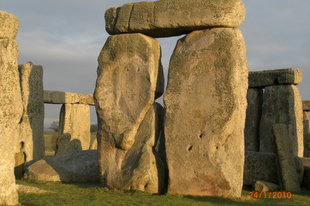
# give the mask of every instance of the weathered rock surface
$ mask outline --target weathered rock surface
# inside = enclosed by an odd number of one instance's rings
[[[44,90],[44,103],[57,104],[79,104],[94,105],[93,96],[92,94],[81,94],[65,92],[58,91],[54,91]]]
[[[74,151],[70,151],[70,145],[71,135],[69,133],[65,133],[57,137],[56,144],[55,156],[59,156],[58,155],[69,153]],[[80,149],[78,150],[76,151],[78,151],[82,150]],[[75,147],[71,148],[74,149],[74,148]]]
[[[310,158],[304,157],[305,158],[301,158],[301,159],[303,163],[304,169],[304,173],[302,182],[301,187],[306,189],[309,190],[310,190]]]
[[[43,70],[42,66],[38,65],[34,65],[30,62],[18,66],[20,77],[20,82],[22,95],[23,105],[23,116],[22,120],[20,124],[20,132],[21,134],[18,140],[17,145],[16,152],[24,152],[26,156],[26,165],[30,164],[45,157],[45,150],[44,135],[43,131],[44,127],[44,108],[43,85]],[[21,142],[23,142],[23,147],[21,150],[20,145]]]
[[[308,144],[310,140],[310,136],[309,132],[310,134],[309,127],[309,116],[307,111],[303,111],[303,127],[304,143],[304,152],[303,157],[309,157],[309,149]]]
[[[253,187],[254,191],[263,192],[269,192],[279,190],[281,189],[279,185],[273,183],[262,181],[256,181],[253,185]]]
[[[239,29],[229,29],[217,28],[208,30],[196,31],[179,40],[170,61],[168,86],[164,98],[166,108],[165,131],[167,160],[169,171],[169,183],[168,192],[172,194],[234,197],[241,195],[244,158],[244,130],[246,109],[247,105],[246,96],[248,87],[247,82],[248,73],[245,42]]]
[[[245,154],[244,170],[243,179],[243,184],[249,186],[251,186],[254,182],[258,180],[262,181],[269,182],[276,184],[280,184],[279,183],[276,164],[276,158],[274,153],[264,152],[258,152],[246,151]],[[303,164],[302,159],[296,156],[294,157],[295,167],[297,171],[299,182],[301,184],[303,177]]]
[[[97,141],[97,137],[96,140],[95,138],[90,147],[90,149],[95,150],[97,150],[97,145],[98,145]]]
[[[17,17],[4,11],[0,11],[0,39],[15,39],[17,35],[19,26],[19,21]]]
[[[245,131],[244,130],[245,151],[259,151],[259,128],[261,117],[262,111],[263,91],[262,89],[254,88],[249,88],[247,92],[247,100],[248,104],[246,112]]]
[[[158,41],[142,34],[125,34],[121,35],[110,36],[104,46],[98,58],[98,77],[94,94],[94,98],[98,120],[98,131],[97,135],[98,147],[98,158],[102,185],[112,188],[121,189],[134,189],[156,193],[161,192],[162,166],[159,156],[154,150],[157,139],[156,135],[157,128],[156,107],[154,103],[155,98],[160,96],[163,92],[163,76],[159,76],[161,69],[162,71],[160,45]]]
[[[88,150],[84,151],[78,151],[51,157],[40,160],[28,167],[25,173],[25,178],[47,181],[57,181],[68,182],[72,181],[77,182],[99,182],[99,170],[97,158],[97,150]]]
[[[59,129],[58,134],[59,136],[65,133],[69,133],[71,136],[70,147],[70,151],[88,150],[90,145],[90,112],[89,105],[81,104],[63,104],[61,108],[60,114]]]
[[[211,27],[231,27],[238,28],[244,20],[245,16],[245,7],[241,0],[220,1],[214,0],[193,0],[189,1],[171,0],[160,0],[155,2],[151,1],[146,1],[126,4],[121,7],[114,7],[107,10],[105,14],[106,26],[106,30],[110,35],[125,33],[142,33],[156,38],[159,37],[167,37],[190,33],[191,32],[197,30],[207,29]]]
[[[5,12],[0,11],[0,92],[0,137],[1,141],[0,148],[0,155],[1,159],[0,170],[0,205],[16,205],[18,202],[18,196],[15,185],[14,168],[15,164],[14,159],[14,150],[19,135],[18,125],[21,120],[23,111],[17,61],[19,56],[17,47],[18,45],[17,41],[13,39],[16,35],[18,27],[18,19],[14,16]],[[4,38],[11,38],[9,39],[2,39]]]
[[[302,103],[303,107],[303,111],[308,111],[309,113],[310,109],[310,100],[303,100]]]
[[[37,187],[33,187],[24,185],[16,184],[16,186],[18,193],[34,193],[38,194],[51,193],[56,193],[54,192],[40,189]]]
[[[274,86],[266,87],[263,99],[262,116],[260,124],[260,152],[275,152],[274,147],[274,143],[272,137],[273,136],[272,129],[272,125],[277,124],[286,124],[289,133],[290,143],[292,147],[293,155],[296,156],[303,157],[303,118],[301,97],[300,96],[299,91],[296,86],[292,85],[280,85]]]
[[[292,68],[287,68],[289,69],[285,69],[267,70],[263,71],[249,72],[249,87],[263,87],[279,85],[284,85],[291,84],[298,85],[302,80],[302,74],[301,70]]]
[[[276,158],[279,183],[281,187],[282,188],[287,191],[294,192],[300,192],[300,186],[297,171],[295,165],[293,153],[291,148],[291,144],[289,139],[288,132],[287,128],[285,124],[276,124],[272,127],[273,129],[274,137],[276,152]]]

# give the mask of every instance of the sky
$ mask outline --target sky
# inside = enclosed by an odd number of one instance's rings
[[[97,76],[97,58],[109,34],[105,30],[104,12],[110,8],[132,2],[132,0],[45,0],[0,0],[0,10],[13,14],[18,18],[20,23],[19,30],[16,40],[18,41],[19,57],[18,63],[22,64],[31,61],[34,65],[43,65],[43,82],[44,90],[50,90],[89,94],[93,94]],[[310,100],[310,0],[304,0],[243,0],[246,10],[245,20],[239,28],[243,34],[247,48],[247,55],[249,71],[257,71],[290,68],[300,69],[303,74],[303,82],[297,86],[303,100]],[[168,38],[158,38],[162,48],[162,59],[166,80],[170,58],[177,41],[181,36]],[[44,126],[49,127],[51,122],[59,120],[60,105],[45,104],[45,117]],[[94,106],[90,106],[92,124],[98,123]]]

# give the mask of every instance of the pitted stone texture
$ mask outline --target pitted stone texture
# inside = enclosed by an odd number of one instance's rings
[[[247,100],[248,104],[246,112],[245,131],[244,130],[245,151],[254,151],[258,152],[259,150],[259,128],[261,117],[262,111],[263,91],[262,89],[254,88],[249,88],[247,94]]]
[[[17,17],[4,11],[0,11],[0,39],[15,39],[17,35],[19,26],[19,21]]]
[[[276,164],[276,158],[274,153],[264,152],[258,152],[246,151],[245,154],[244,170],[243,179],[243,184],[249,186],[251,186],[257,180],[269,182],[276,184],[280,184],[279,183]],[[296,156],[294,157],[295,167],[297,171],[299,181],[300,185],[302,183],[303,173],[303,163],[299,157]]]
[[[289,133],[290,143],[292,146],[293,155],[303,157],[303,120],[302,103],[299,91],[296,86],[292,85],[280,85],[274,86],[266,87],[263,99],[262,116],[260,124],[260,152],[275,152],[273,138],[272,125],[277,124],[286,124]]]
[[[79,104],[94,105],[93,96],[92,94],[81,94],[65,92],[58,91],[54,91],[44,90],[44,101],[45,103],[56,104]]]
[[[279,185],[273,183],[262,181],[256,181],[253,185],[253,187],[254,191],[263,192],[274,191],[279,190],[281,189]]]
[[[249,72],[249,87],[264,87],[278,85],[284,85],[291,84],[298,85],[302,80],[302,74],[301,70],[292,68],[287,68],[289,69],[285,69],[267,70],[263,71]]]
[[[72,181],[77,182],[99,182],[99,170],[97,158],[97,150],[87,150],[85,151],[78,151],[48,158],[40,160],[28,167],[25,173],[25,178],[37,180],[48,181],[57,181],[68,182]]]
[[[247,103],[246,96],[248,87],[247,82],[248,73],[245,44],[241,31],[237,29],[226,29],[218,28],[208,30],[196,31],[179,40],[170,61],[168,86],[164,98],[166,108],[165,131],[167,160],[169,171],[169,182],[168,193],[175,194],[191,195],[237,197],[241,195],[244,158],[244,128]]]
[[[294,192],[300,192],[300,186],[297,172],[295,164],[294,159],[293,153],[291,149],[291,143],[289,139],[289,136],[287,128],[285,124],[276,124],[272,126],[272,127],[274,135],[275,146],[276,150],[276,158],[279,183],[281,187],[282,188],[287,191]]]
[[[126,4],[121,7],[114,7],[107,10],[105,14],[106,26],[106,30],[110,35],[125,33],[142,33],[156,38],[159,37],[167,37],[180,35],[189,33],[196,30],[207,29],[213,27],[221,27],[238,28],[244,20],[245,16],[245,7],[241,0],[220,1],[216,0],[193,0],[189,1],[179,0],[160,0],[155,2],[149,1],[130,3]]]
[[[17,145],[16,152],[20,152],[20,143],[23,142],[23,148],[21,152],[24,152],[26,156],[26,166],[45,157],[45,150],[44,135],[43,131],[44,127],[44,109],[43,86],[43,70],[42,66],[38,65],[33,65],[30,61],[26,64],[19,65],[19,69],[21,89],[22,94],[23,106],[23,116],[22,121],[20,124],[20,130],[21,134],[18,140]]]
[[[303,111],[308,111],[309,113],[310,109],[310,100],[303,100],[302,103],[303,107]]]
[[[1,141],[0,148],[0,155],[1,159],[0,170],[0,205],[14,205],[18,203],[18,196],[15,185],[14,168],[15,164],[14,159],[15,154],[14,151],[19,135],[18,125],[21,120],[23,112],[23,107],[22,103],[20,85],[17,61],[19,56],[17,48],[18,42],[12,39],[0,39],[0,110],[0,137]]]
[[[163,78],[158,70],[162,70],[161,61],[160,45],[158,41],[142,34],[124,34],[120,35],[110,36],[104,46],[98,58],[98,77],[94,94],[94,98],[98,120],[98,131],[97,135],[98,147],[98,158],[102,185],[112,188],[121,189],[133,189],[157,193],[161,192],[162,173],[158,154],[154,151],[155,143],[157,139],[156,135],[157,127],[156,108],[154,105],[155,98],[163,93],[163,88],[160,88],[158,82],[163,82]]]
[[[71,136],[70,147],[70,151],[88,150],[90,145],[90,112],[89,105],[79,104],[63,104],[61,108],[60,114],[59,129],[58,134],[59,136],[65,133],[69,133]]]

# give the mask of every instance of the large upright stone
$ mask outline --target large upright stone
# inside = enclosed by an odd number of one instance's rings
[[[44,126],[44,108],[43,85],[43,70],[42,66],[34,65],[30,62],[26,64],[19,65],[20,81],[22,94],[23,106],[23,116],[22,121],[20,124],[20,128],[21,134],[18,140],[18,144],[15,146],[19,146],[22,141],[23,143],[23,149],[22,149],[26,156],[26,165],[36,161],[45,157],[45,147],[43,130]],[[16,152],[20,152],[20,147],[16,148]]]
[[[134,33],[142,33],[154,37],[167,37],[190,33],[195,30],[200,30],[212,27],[231,27],[238,28],[244,20],[245,16],[245,7],[241,0],[220,1],[216,0],[192,0],[188,1],[180,0],[160,0],[158,1],[148,1],[124,4],[122,7],[114,7],[107,10],[105,14],[106,25],[106,29],[109,34]]]
[[[169,185],[168,192],[174,194],[235,197],[241,195],[244,158],[244,128],[247,103],[246,96],[248,87],[247,82],[248,72],[245,43],[241,31],[237,29],[230,29],[217,28],[208,30],[196,31],[179,40],[170,61],[168,86],[164,98],[166,109],[165,131],[167,160],[169,172]]]
[[[0,113],[0,157],[0,205],[14,205],[18,203],[18,195],[16,190],[14,172],[15,163],[14,162],[15,157],[14,150],[19,135],[18,125],[21,120],[23,110],[17,61],[19,56],[17,47],[18,45],[17,41],[13,39],[0,39]],[[15,16],[1,11],[0,14],[0,38],[15,38],[17,32],[16,28],[18,28],[18,21]],[[10,30],[11,26],[15,28],[11,31],[6,30]],[[10,35],[13,31],[14,35]]]
[[[281,187],[285,190],[291,192],[300,192],[300,184],[295,164],[294,159],[293,153],[291,149],[291,143],[289,139],[288,131],[285,124],[276,124],[272,126],[274,137],[275,144],[277,168],[279,181]]]
[[[87,150],[89,149],[90,143],[90,112],[89,105],[79,104],[63,104],[61,108],[59,124],[59,130],[58,132],[59,136],[65,133],[70,133],[71,137],[70,147],[72,147],[72,151]]]
[[[155,96],[160,96],[163,91],[163,78],[162,73],[160,44],[157,40],[141,34],[126,34],[120,35],[110,36],[104,46],[98,58],[99,65],[97,72],[98,76],[94,94],[94,98],[98,120],[98,131],[97,135],[98,147],[98,159],[102,186],[119,189],[133,189],[157,193],[161,192],[161,182],[163,182],[163,166],[158,154],[155,150],[157,139],[157,106],[154,104]]]
[[[259,150],[259,128],[262,110],[263,92],[263,90],[258,88],[249,88],[247,94],[247,100],[248,104],[246,112],[246,117],[244,134],[245,144],[245,151],[254,151],[258,152]]]
[[[4,11],[0,11],[0,39],[15,39],[17,35],[19,26],[19,21],[17,17]]]
[[[262,116],[260,124],[260,152],[275,152],[273,140],[272,125],[277,124],[286,124],[289,134],[290,142],[292,146],[292,151],[295,156],[303,157],[303,122],[302,101],[300,96],[299,91],[296,86],[292,85],[280,85],[274,86],[266,87],[263,99]]]
[[[303,111],[303,127],[304,143],[304,153],[303,157],[309,157],[309,147],[310,139],[309,122],[309,118],[308,111]]]
[[[298,85],[302,80],[302,74],[301,70],[292,68],[287,68],[289,69],[283,69],[269,70],[253,72],[249,72],[249,88],[253,87],[255,88],[260,87],[264,88],[263,87],[279,85],[284,85],[291,84]]]

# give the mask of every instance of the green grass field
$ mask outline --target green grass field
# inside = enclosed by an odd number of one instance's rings
[[[65,205],[91,205],[95,206],[108,205],[161,205],[185,205],[197,206],[200,205],[208,206],[215,205],[268,205],[294,205],[299,206],[303,205],[307,206],[310,205],[310,191],[303,191],[298,194],[292,194],[290,198],[279,198],[273,199],[273,193],[269,199],[268,196],[269,192],[267,192],[266,199],[263,194],[260,198],[249,198],[251,190],[247,189],[243,190],[241,198],[237,198],[229,199],[217,197],[198,197],[179,195],[172,195],[168,194],[162,195],[153,195],[145,192],[137,191],[123,191],[109,190],[103,187],[98,183],[62,183],[58,182],[54,183],[50,182],[35,181],[23,179],[24,180],[17,180],[17,183],[30,186],[38,187],[41,189],[52,191],[56,193],[38,194],[33,194],[19,193],[19,199],[20,205],[31,205],[35,206],[44,205],[54,206]],[[283,191],[279,191],[275,194],[279,193],[283,194]]]

